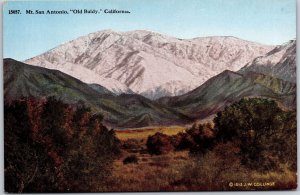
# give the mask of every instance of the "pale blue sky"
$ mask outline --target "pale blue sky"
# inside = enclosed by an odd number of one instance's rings
[[[208,36],[233,36],[252,41],[274,45],[283,43],[296,38],[296,0],[99,0],[97,1],[68,1],[44,2],[40,1],[30,2],[9,2],[4,5],[4,58],[10,57],[18,60],[24,60],[42,53],[60,44],[89,33],[106,29],[111,29],[117,31],[127,31],[141,29],[151,30],[180,38],[190,38]],[[110,14],[88,15],[25,15],[25,9],[38,10],[46,10],[95,9],[119,9],[131,11],[131,14]],[[11,9],[20,9],[23,15],[9,15],[7,11]]]

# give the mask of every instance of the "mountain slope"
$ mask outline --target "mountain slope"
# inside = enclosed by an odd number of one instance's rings
[[[175,108],[181,111],[191,117],[204,118],[213,114],[223,109],[224,107],[245,97],[265,97],[274,99],[285,107],[292,109],[296,108],[296,85],[292,83],[258,73],[249,72],[244,75],[230,71],[225,71],[220,74],[210,79],[202,85],[189,93],[175,97],[165,97],[158,100],[158,102],[164,105]]]
[[[27,65],[23,63],[10,59],[4,59],[4,95],[5,99],[9,98],[16,99],[25,96],[55,96],[66,101],[72,102],[76,102],[80,100],[89,101],[99,96],[99,93],[86,85],[79,80],[74,78],[59,71],[55,70],[51,70],[34,66]],[[112,92],[106,93],[103,91],[102,95],[109,94]]]
[[[99,94],[104,95],[108,95],[115,96],[115,94],[104,87],[100,85],[96,84],[89,84],[89,88],[90,87],[99,93]]]
[[[82,101],[91,108],[93,112],[101,113],[104,117],[104,122],[112,127],[139,127],[155,125],[160,125],[181,124],[191,122],[192,119],[175,110],[161,105],[150,100],[142,96],[134,94],[122,94],[117,96],[105,88],[96,84],[90,85],[84,83],[77,79],[56,70],[51,70],[44,68],[29,65],[10,59],[4,59],[4,94],[5,102],[23,97],[33,96],[34,97],[53,96],[68,103],[77,103],[78,101]]]
[[[296,40],[293,40],[283,45],[278,46],[263,56],[255,58],[254,60],[250,62],[240,70],[238,72],[243,73],[251,71],[261,73],[268,75],[288,81],[296,83]]]
[[[153,32],[147,31],[115,32],[110,30],[105,30],[87,35],[61,45],[45,53],[27,60],[26,63],[33,65],[59,70],[83,81],[87,83],[94,83],[99,84],[118,94],[123,93],[129,93],[131,89],[135,93],[140,94],[151,99],[155,99],[167,95],[180,95],[189,91],[199,86],[208,79],[227,69],[236,71],[242,67],[248,62],[257,57],[264,55],[274,47],[272,46],[267,46],[231,37],[215,37],[199,38],[183,40]]]

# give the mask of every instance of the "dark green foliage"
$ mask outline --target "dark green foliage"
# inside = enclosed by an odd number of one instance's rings
[[[295,169],[296,158],[296,116],[294,112],[286,112],[279,108],[275,101],[266,99],[254,98],[249,99],[244,99],[228,107],[226,107],[224,111],[218,113],[216,118],[214,119],[217,136],[218,141],[225,142],[229,141],[239,145],[240,149],[241,163],[251,168],[263,171],[280,169],[279,164],[282,163],[289,163],[291,168]]]
[[[112,162],[115,157],[119,152],[119,142],[113,130],[109,130],[101,124],[102,115],[91,115],[88,108],[81,104],[77,105],[67,105],[53,98],[43,99],[24,98],[20,100],[10,102],[10,104],[5,104],[5,166],[5,191],[10,192],[86,192],[96,191],[101,188],[101,184],[110,174]]]
[[[123,164],[131,164],[132,163],[137,164],[138,163],[138,159],[136,155],[131,155],[127,157],[123,160]]]
[[[282,160],[284,163],[288,163],[290,167],[291,167],[293,171],[297,171],[297,116],[296,111],[291,111],[289,112],[285,112],[283,116],[284,124],[282,128],[277,134],[276,136],[273,136],[273,142],[279,144],[274,145],[272,149],[273,151],[277,151],[278,158]]]

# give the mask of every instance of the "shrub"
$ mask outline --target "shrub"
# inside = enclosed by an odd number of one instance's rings
[[[113,130],[109,130],[101,124],[102,117],[98,115],[92,115],[88,108],[81,105],[67,105],[60,101],[53,98],[42,99],[26,98],[25,98],[5,104],[4,129],[5,138],[4,142],[5,158],[5,190],[8,192],[63,192],[70,191],[77,192],[90,191],[97,188],[101,182],[109,175],[113,159],[119,152],[119,143]]]
[[[185,133],[181,132],[175,135],[170,136],[170,139],[171,143],[176,150],[181,150],[180,145],[184,136],[185,136]]]
[[[189,149],[191,153],[193,153],[204,154],[207,150],[212,148],[214,144],[215,139],[215,135],[214,131],[209,123],[205,123],[207,124],[202,124],[198,125],[194,124],[191,128],[187,130],[185,134],[183,134],[180,142],[177,148],[178,149],[180,150],[185,149]]]
[[[51,159],[46,153],[46,147],[42,143],[34,141],[32,136],[32,132],[29,114],[28,113],[28,104],[26,104],[26,99],[20,99],[20,101],[14,102],[8,105],[4,105],[4,163],[5,169],[4,173],[5,177],[5,191],[8,192],[20,193],[25,191],[30,192],[34,189],[38,192],[45,191],[52,191],[56,189],[56,181],[53,164],[51,163]]]
[[[200,156],[198,155],[193,155],[191,159],[186,164],[182,172],[182,177],[179,181],[175,182],[182,185],[191,186],[192,189],[203,190],[224,190],[223,185],[228,188],[228,183],[232,181],[227,179],[228,175],[233,175],[245,171],[241,165],[240,167],[240,162],[238,154],[239,152],[239,148],[229,142],[225,144],[217,144],[213,149],[208,151],[204,154]]]
[[[138,159],[136,155],[131,155],[127,157],[123,160],[123,164],[131,164],[132,163],[137,164],[138,163]]]
[[[130,152],[138,152],[142,150],[143,148],[143,143],[140,142],[142,141],[135,139],[129,139],[124,141],[123,141],[122,145],[122,149],[124,149]]]
[[[150,154],[161,155],[161,154],[165,154],[173,150],[174,150],[174,148],[171,142],[171,141],[170,137],[164,134],[158,132],[152,136],[150,136],[148,137],[146,145],[147,145],[147,149]]]
[[[254,98],[249,99],[244,99],[230,106],[226,107],[224,111],[218,113],[216,118],[214,119],[218,142],[233,142],[240,147],[241,150],[240,155],[242,164],[246,165],[250,168],[262,171],[274,170],[279,169],[279,163],[285,163],[290,162],[292,168],[294,162],[296,162],[295,156],[296,156],[295,150],[296,144],[296,116],[292,114],[294,112],[285,112],[279,108],[275,101],[266,99]],[[290,156],[285,159],[284,155]],[[293,154],[289,155],[291,151]]]

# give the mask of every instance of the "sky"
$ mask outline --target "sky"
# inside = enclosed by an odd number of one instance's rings
[[[3,18],[3,40],[4,44],[3,49],[3,54],[4,58],[12,58],[22,61],[40,54],[49,50],[63,43],[88,34],[94,32],[109,29],[116,31],[149,30],[176,37],[186,39],[198,37],[213,36],[234,36],[243,39],[270,45],[276,45],[281,44],[296,38],[296,0],[109,0],[87,1],[53,1],[49,2],[41,1],[12,1],[4,3]],[[37,10],[60,10],[81,9],[108,9],[127,10],[131,12],[130,14],[75,14],[70,13],[67,15],[30,15],[24,13],[29,9],[34,11]],[[9,14],[9,10],[20,10],[21,14]]]

